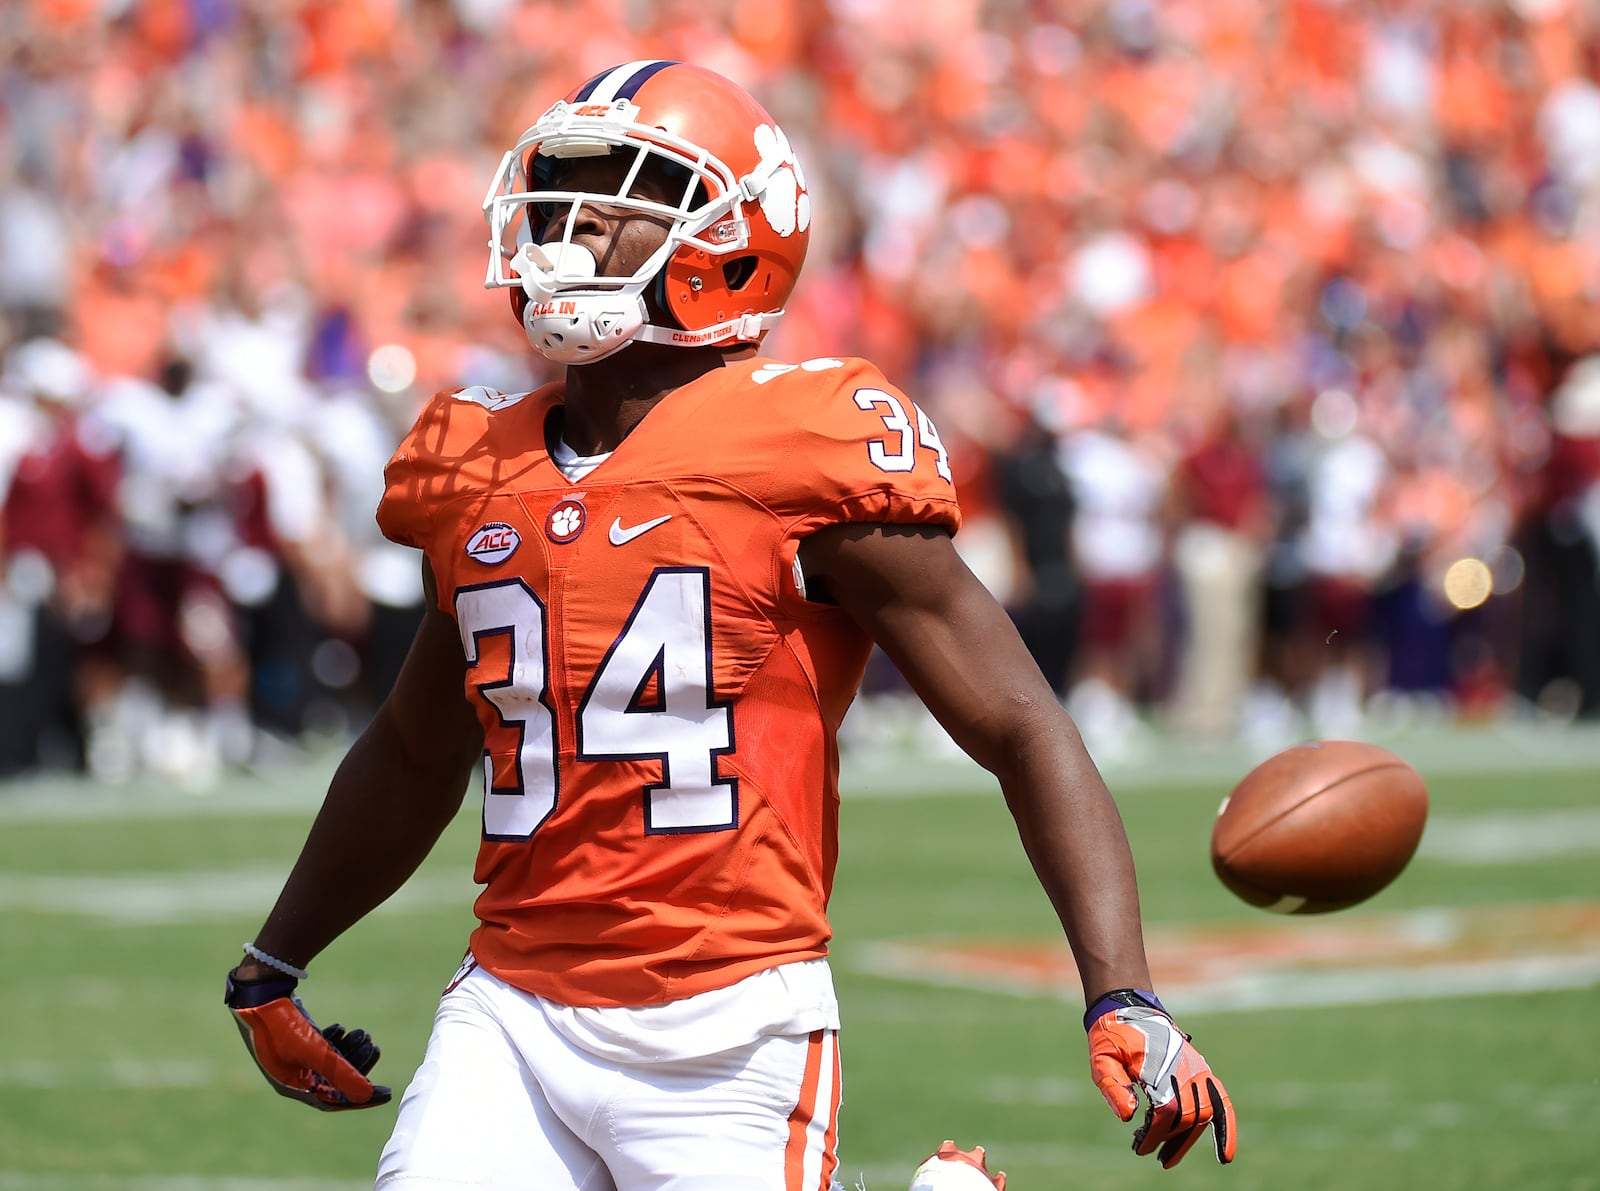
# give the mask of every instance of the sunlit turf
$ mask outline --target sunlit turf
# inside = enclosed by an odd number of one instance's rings
[[[1238,1163],[1224,1170],[1199,1148],[1172,1174],[1126,1152],[1130,1128],[1115,1121],[1088,1080],[1077,1005],[1067,1000],[945,988],[865,974],[857,960],[873,941],[989,935],[1054,942],[1059,934],[992,785],[974,778],[968,790],[918,796],[909,778],[890,788],[848,783],[834,912],[846,1072],[841,1174],[876,1191],[903,1187],[914,1164],[944,1137],[986,1145],[1016,1191],[1187,1186],[1197,1188],[1600,1188],[1592,1104],[1600,1090],[1600,990],[1588,987],[1327,1008],[1185,1014],[1181,999],[1170,1005],[1229,1086],[1242,1118]],[[394,1109],[324,1116],[275,1097],[255,1072],[221,1006],[222,975],[263,915],[304,834],[326,766],[246,779],[192,800],[136,788],[109,797],[70,782],[0,786],[0,1004],[0,1189],[199,1188],[288,1191],[367,1186]],[[400,1089],[420,1058],[438,993],[454,969],[470,925],[470,863],[478,821],[473,796],[410,889],[319,957],[302,993],[319,1019],[366,1025],[386,1048],[379,1074]],[[1230,897],[1210,875],[1205,839],[1225,781],[1132,782],[1118,795],[1138,859],[1146,920],[1153,926],[1266,920]],[[1600,898],[1597,855],[1581,843],[1539,858],[1461,865],[1421,855],[1396,885],[1349,917],[1412,909]],[[1596,768],[1429,772],[1435,823],[1494,813],[1600,812]]]

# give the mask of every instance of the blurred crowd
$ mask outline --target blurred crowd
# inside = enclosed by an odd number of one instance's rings
[[[345,733],[383,696],[421,609],[416,557],[381,540],[372,521],[384,461],[428,392],[469,383],[520,389],[549,379],[499,296],[483,291],[482,193],[501,153],[550,100],[598,69],[636,58],[692,59],[741,81],[768,105],[798,147],[818,213],[805,278],[769,355],[866,355],[932,415],[960,468],[965,557],[1010,608],[1035,655],[1097,749],[1133,748],[1151,723],[1199,740],[1343,734],[1370,717],[1585,716],[1600,705],[1600,7],[1596,0],[176,0],[7,0],[0,26],[0,771],[85,767],[108,781],[148,771],[202,787],[225,766],[261,764],[311,733]],[[883,664],[869,674],[868,701],[894,699],[897,677]]]

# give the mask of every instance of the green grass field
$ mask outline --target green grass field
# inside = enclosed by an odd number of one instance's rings
[[[1600,738],[1484,730],[1385,740],[1428,776],[1434,809],[1422,852],[1398,883],[1364,907],[1317,919],[1279,919],[1236,903],[1210,875],[1206,846],[1211,815],[1247,759],[1162,746],[1151,762],[1109,768],[1138,858],[1153,961],[1181,975],[1161,985],[1169,1003],[1228,1084],[1242,1120],[1238,1162],[1223,1169],[1201,1148],[1170,1174],[1127,1153],[1127,1135],[1088,1082],[1076,992],[1061,980],[1063,947],[992,784],[966,764],[901,757],[847,763],[842,857],[834,906],[847,1073],[840,1174],[875,1191],[903,1188],[915,1163],[944,1137],[985,1145],[1016,1191],[1136,1188],[1600,1188],[1600,1137],[1592,1108],[1600,1094]],[[136,786],[108,792],[58,779],[0,785],[0,1190],[342,1191],[367,1186],[394,1109],[324,1116],[273,1096],[249,1062],[220,1003],[222,976],[264,913],[303,837],[328,761],[194,796]],[[370,1027],[386,1049],[379,1073],[399,1091],[419,1060],[439,990],[453,971],[469,927],[476,801],[472,796],[443,843],[408,888],[319,959],[304,992],[313,1013]],[[994,943],[1022,967],[996,966]]]

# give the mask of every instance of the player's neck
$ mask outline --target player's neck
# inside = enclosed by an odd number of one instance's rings
[[[635,344],[607,360],[567,368],[562,437],[569,447],[581,455],[601,454],[615,449],[652,409],[674,391],[727,364],[756,354],[756,347],[729,351],[714,348],[690,349],[648,344]]]

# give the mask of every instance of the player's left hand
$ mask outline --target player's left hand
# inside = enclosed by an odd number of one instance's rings
[[[1122,1121],[1131,1121],[1138,1106],[1138,1090],[1145,1092],[1147,1107],[1143,1123],[1135,1131],[1132,1148],[1140,1157],[1154,1153],[1164,1169],[1177,1165],[1210,1124],[1219,1162],[1226,1164],[1234,1159],[1237,1129],[1235,1112],[1225,1089],[1186,1035],[1178,1028],[1153,995],[1133,990],[1118,990],[1099,999],[1085,1016],[1092,1076],[1103,1097]]]
[[[325,1111],[371,1108],[389,1102],[392,1093],[388,1087],[373,1084],[367,1077],[382,1053],[365,1030],[347,1031],[337,1023],[320,1030],[295,995],[296,979],[286,976],[244,981],[230,971],[224,1000],[257,1066],[278,1093]]]

